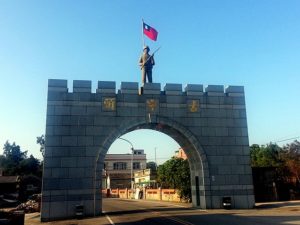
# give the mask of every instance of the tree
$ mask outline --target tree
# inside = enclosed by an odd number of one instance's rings
[[[152,162],[147,162],[146,167],[147,169],[151,169],[152,171],[156,171],[157,169],[157,164],[156,163],[151,161]]]
[[[14,144],[16,143],[10,144],[7,140],[3,148],[3,155],[1,158],[1,167],[3,168],[4,172],[4,174],[9,175],[16,175],[20,173],[22,171],[20,166],[20,162],[25,159],[27,158],[27,151],[22,152],[19,145]]]
[[[174,157],[158,167],[158,182],[161,183],[162,187],[173,188],[178,190],[181,198],[190,200],[191,198],[191,190],[190,175],[190,171],[188,161],[180,158],[176,158]]]
[[[0,167],[2,167],[5,175],[16,175],[33,174],[41,176],[41,171],[40,164],[39,160],[30,155],[29,159],[27,156],[27,151],[22,151],[19,145],[14,144],[16,143],[10,144],[7,140],[3,148],[3,155],[1,155],[0,160]]]
[[[296,140],[290,144],[288,144],[284,146],[283,147],[281,155],[282,159],[283,160],[286,167],[287,167],[291,174],[295,176],[299,184],[300,182],[300,142]]]
[[[44,157],[45,151],[45,139],[44,135],[40,135],[42,136],[37,137],[36,143],[40,145],[40,152],[41,152],[43,157]]]
[[[282,165],[282,162],[280,158],[280,153],[282,149],[276,144],[272,143],[266,145],[265,147],[264,145],[260,146],[256,144],[251,145],[250,148],[251,166],[254,167],[278,167]]]

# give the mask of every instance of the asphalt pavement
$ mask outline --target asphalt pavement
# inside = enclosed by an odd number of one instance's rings
[[[206,210],[196,209],[192,208],[190,204],[154,201],[115,199],[103,199],[103,216],[92,218],[87,218],[79,220],[67,220],[44,223],[39,223],[39,213],[27,214],[25,224],[30,225],[44,224],[67,225],[130,225],[166,224],[175,225],[243,225],[300,225],[300,201],[290,202],[283,202],[260,204],[259,203],[255,209],[245,210]]]

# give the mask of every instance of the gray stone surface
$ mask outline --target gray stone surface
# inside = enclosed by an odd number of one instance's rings
[[[164,87],[165,94],[168,95],[182,95],[182,84],[177,84],[167,83]]]
[[[114,81],[98,81],[98,87],[96,91],[96,93],[105,93],[112,94],[116,93],[116,82]]]
[[[185,91],[188,97],[189,96],[202,96],[203,94],[203,85],[199,84],[187,84],[186,88],[185,86]]]
[[[161,87],[160,83],[145,83],[143,87],[143,94],[154,94],[156,95],[161,93]]]
[[[208,85],[203,92],[203,85],[188,84],[182,92],[182,84],[166,84],[163,92],[159,83],[145,84],[143,94],[139,93],[138,82],[121,82],[121,89],[116,92],[116,82],[99,81],[96,93],[91,93],[91,81],[74,81],[73,85],[74,91],[69,93],[66,80],[49,80],[47,106],[45,155],[44,162],[42,210],[41,219],[45,221],[73,217],[76,204],[84,204],[86,215],[99,215],[101,211],[100,179],[102,172],[104,158],[111,144],[120,136],[131,130],[142,128],[155,129],[170,136],[184,148],[189,159],[191,170],[192,199],[195,207],[206,208],[222,208],[222,197],[231,196],[234,208],[252,208],[254,201],[252,178],[252,173],[250,165],[248,132],[244,92],[244,88],[239,86],[228,86],[224,93],[224,86],[218,85]]]
[[[136,82],[121,82],[121,87],[120,92],[123,94],[138,94],[138,83]]]
[[[76,92],[87,92],[87,93],[91,92],[91,81],[79,80],[74,80],[73,83],[73,90],[74,94]]]

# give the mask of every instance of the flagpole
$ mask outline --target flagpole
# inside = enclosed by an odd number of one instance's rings
[[[144,21],[142,17],[142,45],[143,43],[142,49],[145,45],[144,32]]]

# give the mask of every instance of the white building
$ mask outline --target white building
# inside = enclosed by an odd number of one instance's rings
[[[104,178],[102,188],[131,188],[131,184],[130,180],[133,179],[134,172],[145,169],[146,167],[146,154],[144,154],[144,150],[134,150],[134,154],[107,154],[105,158],[104,173]]]

